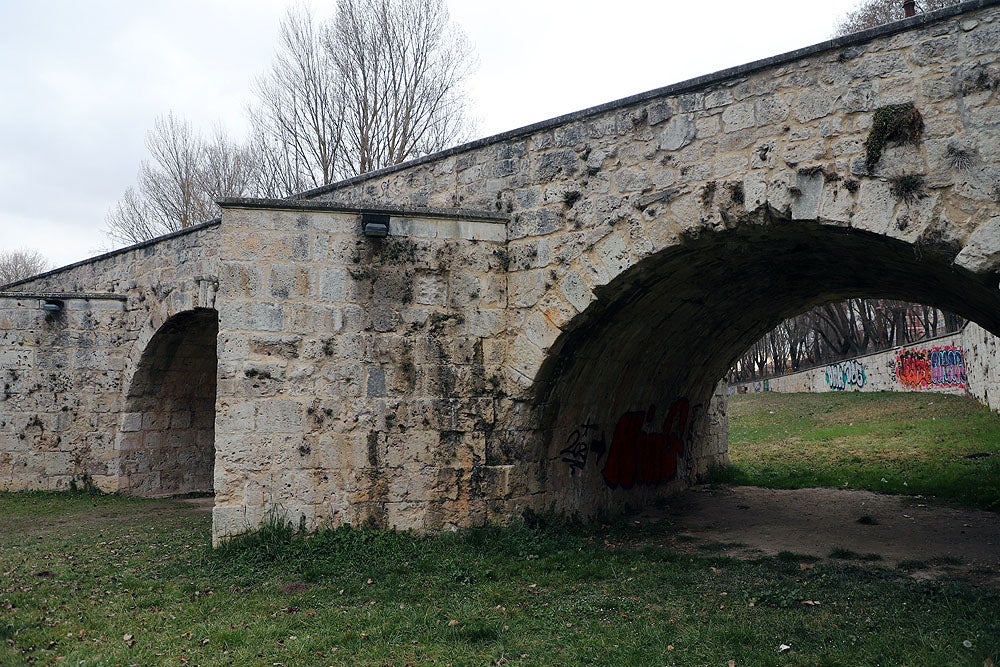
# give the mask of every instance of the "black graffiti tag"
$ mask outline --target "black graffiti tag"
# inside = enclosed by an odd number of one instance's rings
[[[586,465],[590,452],[595,452],[598,462],[607,450],[603,432],[596,438],[596,433],[599,428],[597,424],[585,424],[572,432],[568,439],[568,444],[560,453],[561,460],[569,464],[571,469],[571,474],[583,469]]]

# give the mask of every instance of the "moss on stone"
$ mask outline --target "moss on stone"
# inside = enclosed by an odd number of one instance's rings
[[[888,105],[876,110],[873,119],[872,127],[865,142],[866,166],[869,171],[873,170],[879,161],[885,147],[889,145],[899,145],[904,143],[919,144],[922,137],[924,126],[921,114],[915,107],[912,102],[902,104]]]

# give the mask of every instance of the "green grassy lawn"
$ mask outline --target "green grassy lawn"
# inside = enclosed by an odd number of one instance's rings
[[[822,486],[857,488],[887,493],[932,496],[971,507],[1000,511],[1000,417],[969,397],[921,393],[849,393],[793,394],[766,393],[731,396],[729,402],[731,466],[714,472],[715,480],[774,488],[799,488]]]
[[[891,569],[847,551],[825,561],[789,553],[747,560],[726,558],[720,545],[683,548],[670,524],[584,526],[536,516],[508,528],[484,527],[431,537],[347,527],[303,537],[278,524],[214,551],[209,547],[210,515],[181,501],[145,501],[97,494],[0,494],[0,665],[696,665],[969,665],[1000,664],[1000,590],[954,573],[936,581],[913,579],[906,567]],[[1000,419],[968,399],[923,394],[854,394],[736,396],[730,402],[732,466],[717,474],[739,483],[776,487],[833,486],[927,495],[997,510]]]
[[[303,538],[277,526],[213,552],[209,546],[209,516],[181,502],[130,500],[112,496],[0,493],[0,665],[639,665],[878,665],[983,665],[986,660],[1000,663],[1000,591],[959,579],[917,581],[904,572],[841,560],[821,561],[791,553],[739,562],[709,547],[684,553],[667,548],[671,526],[582,526],[537,518],[509,528],[487,527],[423,538],[403,533],[342,528]]]

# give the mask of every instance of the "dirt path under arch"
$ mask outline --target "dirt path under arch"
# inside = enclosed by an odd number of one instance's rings
[[[877,554],[881,559],[867,561],[882,566],[895,567],[902,561],[917,577],[935,577],[944,572],[967,574],[1000,586],[1000,514],[942,506],[914,497],[882,495],[866,491],[829,489],[774,490],[754,487],[698,486],[672,499],[666,506],[638,514],[632,519],[640,522],[665,520],[672,525],[671,538],[678,549],[702,548],[713,543],[727,545],[723,552],[738,557],[789,552],[827,558],[836,548],[862,555]],[[918,561],[927,567],[914,567]]]

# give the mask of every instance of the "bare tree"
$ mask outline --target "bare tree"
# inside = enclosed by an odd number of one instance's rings
[[[733,381],[745,381],[821,365],[957,331],[966,323],[964,319],[930,306],[886,299],[849,299],[845,301],[823,304],[785,321],[746,350],[726,375]]]
[[[0,287],[44,272],[51,266],[48,261],[39,251],[24,249],[10,251],[0,251]]]
[[[286,196],[332,182],[342,173],[343,147],[342,141],[343,101],[340,96],[335,65],[322,39],[324,30],[307,7],[290,8],[281,24],[279,48],[270,72],[257,81],[256,90],[258,101],[250,109],[254,149],[259,161],[260,189],[269,196]]]
[[[835,35],[841,36],[857,32],[902,19],[904,18],[903,0],[864,0],[852,10],[838,23]],[[917,12],[928,12],[957,4],[962,0],[917,0],[915,4]]]
[[[338,0],[336,16],[330,22],[319,22],[306,7],[290,8],[281,24],[279,47],[270,71],[256,82],[256,102],[248,108],[252,134],[244,146],[233,142],[220,130],[208,143],[184,121],[170,114],[157,120],[146,141],[151,157],[140,166],[137,186],[128,189],[107,216],[107,234],[117,243],[137,243],[217,217],[216,199],[226,196],[284,197],[442,149],[467,137],[461,87],[473,64],[471,50],[459,28],[451,22],[444,0]]]
[[[461,85],[470,72],[471,50],[460,30],[451,23],[444,0],[340,0],[334,22],[327,34],[326,45],[337,70],[339,90],[344,100],[344,142],[350,168],[357,174],[402,162],[416,156],[441,150],[461,136],[463,130],[464,106]]]
[[[211,202],[210,218],[218,217],[219,210],[214,202],[223,197],[253,196],[259,194],[263,196],[269,194],[261,191],[260,161],[255,157],[252,145],[235,143],[229,139],[223,128],[219,127],[211,140],[203,144],[197,167],[197,184]]]
[[[193,130],[188,122],[170,114],[156,119],[153,130],[147,133],[146,144],[152,159],[144,161],[140,167],[137,187],[129,187],[106,217],[107,233],[116,242],[127,244],[140,243],[217,217],[220,211],[214,201],[220,197],[250,195],[258,179],[257,167],[248,150],[229,141],[222,130],[217,130],[211,142],[207,142]]]

